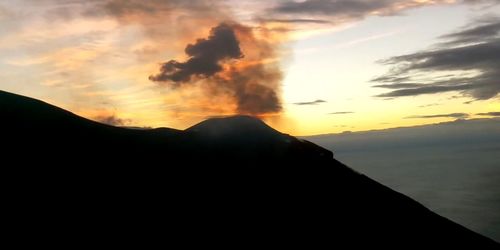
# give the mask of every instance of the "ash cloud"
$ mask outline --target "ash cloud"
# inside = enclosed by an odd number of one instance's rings
[[[234,103],[236,107],[233,111],[239,114],[245,114],[258,115],[281,112],[282,108],[279,92],[282,74],[278,64],[272,61],[276,59],[275,50],[277,45],[270,41],[256,37],[253,28],[234,23],[225,22],[211,29],[209,37],[197,39],[195,43],[187,45],[185,52],[188,57],[186,61],[182,62],[171,60],[161,64],[160,73],[148,77],[152,81],[175,88],[187,85],[196,85],[204,89],[207,98],[215,97],[228,96],[230,102]],[[221,106],[229,106],[231,103],[220,103]],[[244,47],[248,48],[245,55]]]
[[[280,92],[282,75],[279,63],[281,55],[277,51],[280,44],[278,36],[286,36],[286,32],[276,32],[265,26],[270,23],[256,16],[254,26],[250,28],[236,23],[229,1],[199,0],[75,0],[46,0],[57,4],[52,8],[50,20],[57,16],[64,18],[113,18],[124,26],[138,26],[144,35],[144,47],[137,48],[138,59],[141,63],[162,62],[159,70],[149,76],[149,80],[171,88],[167,98],[178,100],[189,96],[189,100],[182,101],[184,108],[196,112],[215,112],[214,115],[234,112],[253,115],[278,113],[282,111]],[[178,51],[184,49],[187,60],[165,60],[157,55],[162,51]],[[211,27],[213,32],[207,37],[193,40]],[[292,23],[308,23],[321,22],[320,20],[293,20]],[[178,47],[183,41],[194,41],[186,47]]]
[[[281,71],[277,68],[270,67],[269,68],[265,65],[260,64],[252,66],[246,67],[242,69],[232,68],[228,73],[229,78],[217,78],[216,80],[222,89],[230,93],[234,100],[236,100],[237,108],[236,112],[240,114],[254,114],[256,115],[270,113],[278,113],[282,111],[281,101],[277,91],[282,77]]]
[[[494,98],[500,93],[500,56],[500,18],[489,18],[477,21],[473,24],[463,28],[463,30],[442,36],[445,41],[436,45],[431,49],[405,55],[393,57],[380,62],[392,66],[387,74],[372,80],[378,84],[373,87],[388,89],[392,91],[378,95],[380,97],[401,97],[457,91],[476,100],[484,100]],[[453,71],[455,73],[444,77],[435,76]],[[466,72],[472,73],[467,75]],[[427,75],[435,75],[430,77]]]
[[[187,83],[194,77],[210,77],[223,70],[221,63],[226,60],[233,59],[239,59],[243,57],[239,44],[239,42],[233,29],[230,25],[223,23],[211,29],[210,36],[206,39],[198,39],[195,44],[190,44],[186,47],[185,52],[190,58],[185,62],[180,62],[173,60],[163,63],[160,69],[160,73],[149,77],[150,80],[160,82]]]

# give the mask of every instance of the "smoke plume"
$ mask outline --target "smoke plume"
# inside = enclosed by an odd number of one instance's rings
[[[212,29],[208,39],[198,39],[195,44],[190,44],[186,47],[185,52],[190,58],[184,63],[173,60],[162,64],[159,74],[149,77],[153,81],[171,81],[175,83],[182,83],[189,82],[192,77],[209,77],[223,70],[221,64],[228,59],[238,59],[243,57],[239,44],[234,31],[229,25],[223,23]]]
[[[211,29],[208,38],[199,38],[192,44],[187,45],[184,51],[188,58],[183,62],[172,60],[162,63],[158,74],[150,76],[150,80],[164,84],[175,89],[184,87],[188,85],[195,85],[202,88],[207,98],[216,98],[230,103],[221,103],[221,105],[234,106],[232,113],[258,115],[262,115],[279,113],[282,109],[279,93],[280,83],[282,76],[278,63],[276,49],[276,43],[268,33],[264,27],[254,28],[235,23],[224,22]]]

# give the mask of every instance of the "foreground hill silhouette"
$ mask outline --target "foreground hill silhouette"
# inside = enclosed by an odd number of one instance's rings
[[[165,239],[162,244],[171,245],[236,246],[327,247],[352,248],[364,246],[400,249],[419,247],[471,248],[476,249],[500,249],[498,244],[432,212],[413,200],[380,184],[336,161],[331,152],[309,142],[278,132],[256,118],[244,116],[210,119],[183,131],[167,128],[142,130],[113,127],[88,120],[56,107],[37,100],[0,91],[0,111],[4,166],[16,172],[16,189],[19,193],[15,212],[23,214],[27,224],[61,226],[57,234],[62,237],[90,228],[94,234],[106,234],[110,232],[136,237],[143,235]]]

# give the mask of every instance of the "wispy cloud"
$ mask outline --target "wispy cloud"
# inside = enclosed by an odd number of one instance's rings
[[[271,9],[271,14],[299,17],[308,17],[313,16],[331,20],[333,24],[364,19],[368,16],[382,16],[395,15],[409,9],[432,5],[459,3],[470,4],[496,4],[500,2],[496,0],[464,0],[460,1],[438,0],[369,0],[305,0],[303,1],[279,1],[277,5]]]
[[[273,23],[278,23],[297,24],[331,24],[331,21],[322,19],[301,18],[293,19],[282,19],[274,18],[276,19],[270,18],[272,19],[259,19],[259,21],[261,21]]]
[[[368,36],[357,39],[343,43],[338,44],[333,47],[339,49],[342,48],[347,48],[372,41],[392,36],[399,34],[403,30],[395,30],[397,31],[392,31]]]
[[[482,116],[493,116],[495,117],[500,116],[500,112],[488,112],[484,113],[478,113],[475,115]]]
[[[465,113],[452,113],[448,114],[443,114],[425,115],[416,115],[405,117],[405,119],[422,119],[439,118],[450,118],[461,119],[468,118],[469,116],[469,114]]]
[[[432,104],[428,104],[417,106],[420,108],[424,108],[436,106],[443,105],[439,103],[430,103]]]
[[[106,115],[98,116],[93,118],[94,120],[102,123],[114,126],[125,126],[131,123],[131,120],[127,119],[123,119],[116,116],[117,115],[111,114],[113,115]]]
[[[423,1],[401,0],[388,1],[386,0],[374,0],[370,1],[360,0],[306,0],[304,1],[283,1],[272,10],[278,13],[287,14],[316,15],[340,18],[361,18],[369,14],[384,15],[394,14],[404,9],[437,3],[444,3],[447,1]]]
[[[356,112],[348,111],[342,111],[340,112],[333,112],[328,114],[331,115],[341,115],[352,114]]]
[[[324,103],[328,102],[327,101],[319,99],[318,100],[306,102],[302,102],[292,103],[295,105],[316,105]]]
[[[378,84],[373,87],[392,89],[392,91],[378,95],[380,97],[394,97],[413,96],[446,92],[457,91],[476,100],[484,100],[496,97],[500,91],[498,80],[500,76],[500,33],[500,18],[489,17],[479,20],[457,32],[447,34],[441,37],[444,41],[438,44],[431,49],[410,54],[394,57],[381,61],[382,64],[391,65],[391,70],[385,75],[371,80]],[[446,77],[436,77],[436,74],[444,74],[443,73],[454,72]]]

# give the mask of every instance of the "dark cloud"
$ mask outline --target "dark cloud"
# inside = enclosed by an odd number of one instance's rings
[[[123,17],[131,15],[148,15],[163,14],[175,11],[184,10],[203,12],[202,11],[212,10],[212,6],[217,5],[217,2],[206,0],[191,0],[187,1],[183,0],[45,0],[45,3],[52,3],[54,14],[60,14],[64,16],[68,15],[68,12],[74,12],[76,10],[85,16],[93,17],[106,16]]]
[[[448,85],[450,84],[444,85],[440,85],[439,81],[438,83],[434,83],[424,84],[420,87],[410,88],[403,88],[382,94],[376,96],[381,97],[396,97],[413,96],[427,94],[432,94],[444,92],[455,91],[473,91],[475,88],[480,87],[473,84],[466,84]],[[395,86],[391,86],[391,88],[398,88]],[[486,93],[487,98],[488,96],[492,97]],[[482,93],[477,93],[480,94]]]
[[[70,19],[87,18],[91,19],[110,18],[114,19],[122,25],[132,25],[136,28],[140,28],[142,33],[146,36],[154,39],[158,46],[168,46],[174,38],[178,40],[182,38],[193,37],[200,29],[204,29],[224,20],[230,20],[231,13],[224,1],[208,0],[96,0],[38,0],[35,2],[48,7],[45,10],[46,19],[51,22],[59,22],[63,19],[66,20]]]
[[[305,1],[283,1],[273,10],[279,13],[294,14],[312,14],[330,16],[351,16],[356,17],[365,15],[373,11],[389,7],[395,2],[403,2],[405,1],[382,0],[374,0],[370,1],[360,0],[307,0]]]
[[[475,115],[484,116],[499,116],[500,118],[500,112],[488,112],[486,113],[478,113]]]
[[[179,1],[175,0],[166,1],[146,0],[147,1],[141,0],[110,0],[106,1],[103,1],[103,9],[107,11],[107,13],[117,16],[123,16],[132,13],[137,13],[154,14],[161,11],[169,11],[175,7],[179,7]],[[188,0],[184,2],[189,2]]]
[[[107,115],[105,116],[98,116],[93,119],[97,121],[99,121],[98,122],[114,126],[125,126],[125,125],[130,123],[130,120],[126,119],[123,119],[119,118],[115,115]]]
[[[306,102],[301,102],[293,103],[296,105],[316,105],[324,103],[326,103],[326,101],[324,100],[318,99],[318,100]]]
[[[461,2],[468,4],[485,4],[483,3],[490,4],[500,4],[500,0],[462,0]]]
[[[160,82],[186,83],[190,81],[192,77],[209,77],[223,70],[221,64],[225,60],[242,58],[243,55],[239,45],[239,42],[233,29],[230,25],[223,23],[218,26],[211,29],[208,39],[198,39],[195,44],[190,44],[186,47],[185,52],[190,58],[185,62],[180,62],[172,60],[162,64],[159,74],[148,77],[150,80]]]
[[[383,84],[375,85],[372,87],[383,88],[393,89],[410,88],[415,88],[427,86],[425,84],[413,83],[395,83],[393,84]],[[375,80],[371,80],[375,82],[377,81]]]
[[[375,13],[375,15],[390,15],[395,14],[409,8],[413,8],[433,4],[445,4],[450,2],[445,0],[427,1],[401,0],[307,0],[303,1],[281,1],[278,5],[273,8],[273,12],[284,14],[319,15],[337,18],[343,18],[347,17],[356,18],[360,18]],[[470,4],[495,3],[500,3],[500,0],[462,0],[461,3]]]
[[[384,75],[386,76],[381,76],[374,79],[371,81],[378,82],[386,83],[401,82],[406,81],[410,79],[409,77],[404,77],[388,75]],[[380,61],[381,63],[385,61]]]
[[[270,11],[275,14],[289,16],[299,17],[318,16],[331,19],[336,22],[348,21],[353,20],[362,19],[370,15],[377,15],[381,16],[388,15],[395,15],[405,10],[419,7],[427,5],[442,4],[449,4],[449,1],[444,0],[428,1],[400,0],[307,0],[303,1],[281,1]],[[491,3],[499,3],[500,1],[496,0],[465,0],[460,3],[470,4]]]
[[[440,5],[463,4],[476,6],[482,8],[488,8],[495,5],[500,4],[500,0],[458,0],[454,1],[446,0],[428,0],[424,1],[414,0],[299,0],[276,0],[270,1],[275,3],[266,13],[271,19],[280,20],[299,20],[294,24],[305,26],[306,29],[316,25],[337,25],[362,20],[370,16],[387,16],[400,15],[405,11],[425,6]],[[300,20],[309,20],[307,19],[326,21],[322,22],[301,23]]]
[[[439,38],[450,40],[444,44],[453,45],[470,44],[472,43],[483,42],[495,39],[500,31],[500,21],[493,18],[486,18],[482,20],[478,20],[474,26],[466,28],[461,31],[448,34],[442,36]],[[483,39],[478,41],[478,38],[482,38]]]
[[[436,118],[452,118],[461,119],[469,117],[469,115],[465,113],[451,113],[449,114],[445,114],[427,115],[418,115],[405,117],[405,119],[419,119]]]
[[[241,114],[248,114],[257,115],[269,113],[279,113],[282,109],[279,93],[282,74],[278,64],[274,63],[276,45],[271,41],[263,40],[256,37],[253,28],[234,23],[222,23],[211,29],[208,39],[199,39],[193,44],[189,44],[184,51],[189,57],[184,63],[172,60],[162,64],[159,74],[150,76],[150,80],[181,88],[185,84],[201,84],[208,98],[228,96],[236,103],[236,113]],[[242,45],[248,48],[244,56]],[[221,103],[220,106],[226,106],[231,103]]]
[[[150,16],[169,15],[173,13],[180,12],[196,13],[196,15],[201,16],[213,15],[219,9],[219,15],[223,15],[222,6],[221,1],[201,0],[188,0],[190,1],[182,0],[96,0],[92,8],[88,8],[84,14],[88,16],[103,15],[112,16],[120,18],[134,16]],[[84,3],[89,1],[83,0]]]
[[[397,97],[439,93],[454,91],[458,91],[477,100],[483,100],[493,98],[500,92],[500,56],[500,18],[490,18],[477,21],[474,25],[463,28],[463,30],[442,36],[446,41],[437,45],[433,49],[390,58],[381,62],[384,64],[393,66],[387,75],[371,80],[380,84],[373,87],[392,89],[392,91],[378,95],[380,97]],[[443,77],[434,76],[430,77],[425,75],[438,75],[446,72],[456,72],[456,74]],[[472,72],[468,76],[465,72]]]
[[[333,112],[328,114],[333,115],[341,115],[348,114],[352,114],[355,112],[347,111],[343,111],[341,112]]]
[[[307,19],[303,18],[305,19],[260,19],[259,21],[279,23],[283,23],[302,24],[330,24],[331,22],[332,21],[321,19]]]

